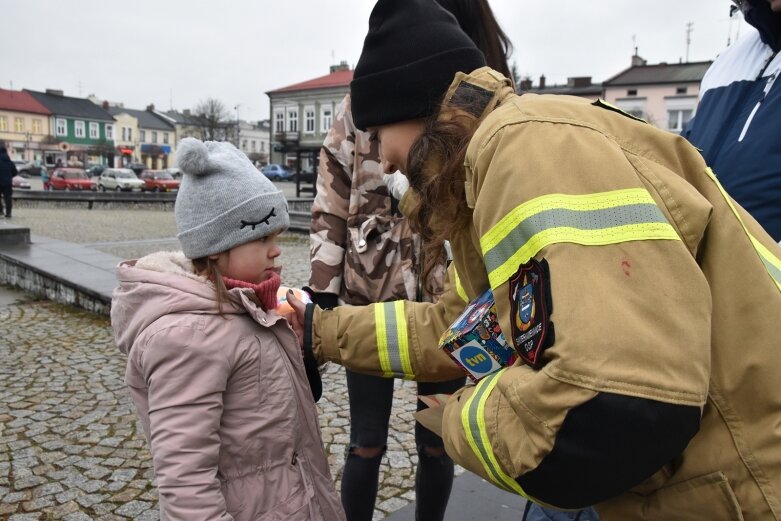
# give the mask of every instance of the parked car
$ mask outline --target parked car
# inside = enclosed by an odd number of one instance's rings
[[[12,189],[31,189],[30,183],[24,178],[19,175],[17,175],[12,178]]]
[[[288,180],[293,176],[289,168],[283,165],[277,164],[270,164],[263,167],[261,171],[268,179],[273,181],[278,180]]]
[[[141,174],[141,178],[144,182],[143,190],[147,191],[160,192],[175,191],[179,189],[180,182],[174,179],[171,173],[166,170],[146,170]]]
[[[84,169],[67,167],[68,168],[58,168],[54,170],[50,177],[48,187],[49,190],[95,190],[95,184],[86,173]]]
[[[18,174],[23,177],[28,177],[31,175],[40,175],[42,167],[33,162],[29,161],[21,160],[13,160],[14,163],[17,169]]]
[[[91,166],[87,168],[87,174],[91,176],[92,177],[99,177],[102,173],[107,167],[106,165],[91,165]]]
[[[126,168],[106,168],[101,174],[98,183],[98,189],[105,192],[107,190],[122,191],[143,190],[145,183],[137,177],[133,170]]]
[[[147,168],[145,164],[141,163],[131,163],[127,165],[128,169],[132,170],[135,175],[138,176]]]
[[[173,179],[177,180],[181,180],[182,174],[181,170],[177,167],[170,167],[165,170],[172,175]]]
[[[313,168],[308,170],[303,170],[297,173],[296,177],[300,182],[313,183],[315,179],[315,173]]]

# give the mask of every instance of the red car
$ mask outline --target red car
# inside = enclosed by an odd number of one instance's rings
[[[143,188],[144,191],[162,192],[173,191],[177,191],[179,188],[180,182],[174,179],[172,175],[168,171],[162,170],[145,170],[140,176],[145,184]]]
[[[95,184],[82,168],[59,168],[54,170],[50,178],[48,186],[48,190],[95,190]]]

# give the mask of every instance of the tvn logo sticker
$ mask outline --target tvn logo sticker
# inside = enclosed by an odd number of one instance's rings
[[[469,372],[477,379],[482,378],[502,368],[481,345],[473,340],[451,353],[460,363]]]

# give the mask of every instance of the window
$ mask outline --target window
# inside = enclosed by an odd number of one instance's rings
[[[163,143],[165,144],[169,144],[169,134],[168,132],[164,132],[163,135]]]
[[[275,131],[276,133],[280,133],[284,132],[284,112],[280,111],[275,113]]]
[[[130,127],[128,128],[127,129],[127,141],[131,141],[133,140],[132,133],[132,128]]]
[[[146,131],[144,130],[140,130],[139,133],[139,138],[141,142],[146,142]]]
[[[628,89],[627,91],[627,95],[630,96],[637,96],[638,91],[636,90],[638,89]]]
[[[75,121],[75,137],[80,138],[84,138],[85,136],[85,122],[83,121]]]
[[[694,111],[690,109],[681,109],[679,110],[668,110],[668,130],[679,132],[683,130],[684,127],[692,117]]]
[[[127,136],[127,132],[128,128],[126,127],[122,127],[121,134],[121,139],[123,142],[128,140]]]
[[[321,111],[321,131],[326,134],[330,129],[332,125],[332,111],[331,107],[323,107]]]
[[[265,153],[265,143],[266,142],[262,141],[260,143],[260,149],[261,153]]]
[[[112,124],[105,124],[105,129],[106,139],[109,140],[113,140],[114,138],[114,125]]]
[[[305,107],[305,119],[304,132],[308,134],[313,134],[315,130],[315,112],[314,107]]]
[[[89,135],[90,139],[98,139],[99,137],[99,124],[95,122],[90,122],[89,125]]]
[[[25,119],[16,117],[15,119],[14,117],[14,124],[15,132],[20,133],[24,132],[25,130],[24,120]]]
[[[0,131],[7,131],[8,129],[8,121],[7,116],[0,116]]]
[[[295,108],[293,109],[289,109],[287,113],[288,119],[287,131],[295,133],[298,132],[298,112]]]
[[[39,119],[33,119],[32,124],[33,122],[33,133],[36,134],[42,134],[42,121]]]
[[[151,134],[152,139],[152,143],[156,144],[158,139],[158,136],[157,131],[152,131]]]
[[[57,118],[56,121],[56,135],[59,136],[67,136],[67,121],[64,119]]]
[[[681,86],[683,87],[677,87],[676,90],[676,94],[679,95],[685,95],[687,92],[687,87],[685,86]]]
[[[253,153],[256,151],[256,142],[255,140],[251,140],[250,143],[250,148]]]

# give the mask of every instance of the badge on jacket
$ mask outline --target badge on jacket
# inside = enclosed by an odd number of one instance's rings
[[[550,317],[552,310],[549,267],[545,259],[539,262],[535,259],[531,259],[527,264],[521,265],[516,273],[510,280],[509,293],[511,309],[511,339],[514,347],[523,361],[537,370],[541,367],[542,354],[545,349],[554,343],[554,329]]]

